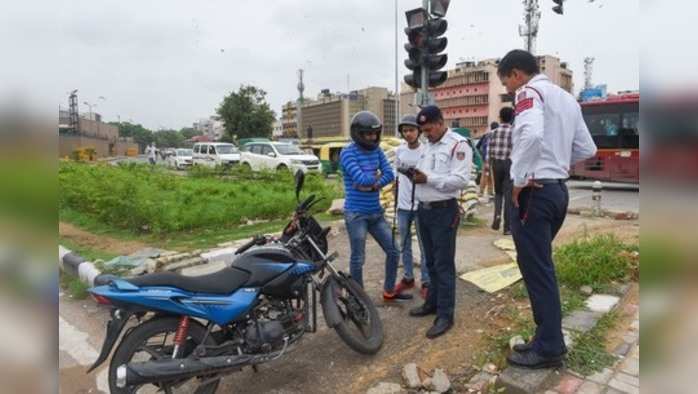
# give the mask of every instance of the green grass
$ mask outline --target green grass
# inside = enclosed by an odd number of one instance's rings
[[[78,278],[67,274],[61,273],[60,276],[60,286],[74,299],[79,300],[84,299],[90,294],[86,291],[90,288]]]
[[[617,358],[606,350],[605,345],[607,337],[608,331],[614,327],[618,319],[618,314],[614,311],[605,315],[598,321],[596,326],[588,332],[580,335],[575,338],[575,346],[567,356],[567,367],[585,376],[598,372],[609,366],[613,365]]]
[[[560,289],[561,300],[562,312],[563,317],[568,315],[572,312],[579,309],[585,308],[585,297],[579,291],[571,289],[565,286],[561,286]]]
[[[93,165],[69,162],[59,162],[59,211],[73,210],[83,216],[81,220],[93,219],[113,229],[123,229],[134,235],[153,234],[164,236],[177,233],[190,233],[202,229],[230,229],[245,223],[249,219],[277,220],[289,217],[296,205],[293,176],[288,172],[268,172],[254,173],[238,169],[229,170],[224,175],[209,172],[192,176],[176,176],[163,169],[133,164],[116,166],[106,165]],[[314,194],[325,199],[313,208],[318,212],[326,211],[333,199],[339,195],[336,185],[327,182],[318,175],[306,176],[304,195]]]
[[[84,258],[85,260],[90,261],[100,260],[107,261],[113,259],[116,255],[108,252],[87,247],[78,244],[69,239],[59,236],[58,240],[59,244],[67,248],[73,252]]]
[[[588,238],[583,238],[555,249],[554,258],[556,265],[556,269],[559,281],[573,289],[577,289],[584,285],[589,285],[596,291],[603,290],[614,281],[622,280],[628,275],[629,267],[629,259],[621,253],[628,250],[628,246],[624,244],[612,234],[603,234]]]

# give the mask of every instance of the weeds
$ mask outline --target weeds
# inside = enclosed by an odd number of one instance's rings
[[[230,169],[221,174],[219,169],[197,169],[194,176],[184,177],[171,174],[163,169],[134,164],[116,166],[104,165],[90,165],[62,161],[59,165],[60,211],[72,210],[114,228],[124,229],[134,234],[169,234],[204,229],[229,228],[243,223],[246,218],[273,220],[288,217],[296,205],[293,176],[288,172],[268,172],[252,173],[244,169]],[[308,175],[305,184],[306,193],[325,198],[315,207],[316,211],[326,210],[337,195],[337,189],[316,175]]]
[[[616,356],[608,352],[605,347],[606,339],[608,331],[613,328],[617,321],[618,317],[617,312],[612,311],[602,317],[594,328],[586,333],[580,335],[575,338],[575,345],[567,357],[567,367],[585,376],[590,375],[612,365],[616,360]]]
[[[624,279],[628,273],[629,267],[628,258],[622,254],[627,251],[627,246],[611,234],[596,235],[590,239],[584,238],[560,247],[555,250],[556,271],[560,282],[572,288],[578,288],[584,285],[588,285],[598,292],[603,286],[615,281]]]
[[[88,296],[88,292],[89,286],[81,281],[78,277],[75,277],[61,272],[60,277],[60,284],[63,289],[68,292],[73,299],[80,300],[84,299]]]

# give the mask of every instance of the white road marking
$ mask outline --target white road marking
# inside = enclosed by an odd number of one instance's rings
[[[89,336],[75,327],[59,316],[59,350],[63,351],[69,355],[82,366],[89,366],[96,360],[99,355],[97,351],[89,344],[88,340]],[[103,368],[97,375],[96,380],[97,388],[104,393],[109,393],[108,384],[108,368]]]

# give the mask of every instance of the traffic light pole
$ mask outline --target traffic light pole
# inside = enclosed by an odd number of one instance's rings
[[[421,69],[421,86],[418,90],[418,94],[416,96],[416,105],[421,107],[432,104],[433,99],[429,93],[428,88],[428,79],[429,71],[428,67],[425,63]],[[430,4],[429,0],[422,0],[422,6],[427,12],[428,19],[431,19],[429,12],[430,10],[429,8]]]

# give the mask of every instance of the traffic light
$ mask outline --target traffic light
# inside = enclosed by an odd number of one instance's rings
[[[404,81],[413,88],[422,88],[421,74],[424,68],[427,72],[427,85],[432,88],[441,84],[447,79],[447,72],[439,70],[445,66],[448,60],[447,54],[441,53],[446,48],[448,41],[446,37],[440,37],[446,32],[448,24],[446,20],[441,18],[430,19],[423,7],[406,12],[408,27],[404,28],[409,42],[404,45],[409,57],[404,64],[412,72],[404,77]]]
[[[448,42],[447,38],[441,36],[446,32],[448,24],[445,19],[440,18],[429,20],[426,27],[427,37],[424,44],[425,48],[423,63],[428,68],[428,87],[435,87],[445,82],[447,78],[447,71],[438,71],[445,66],[448,60],[447,54],[441,52],[445,50]]]
[[[553,0],[554,3],[557,4],[557,5],[553,7],[553,11],[558,14],[562,15],[564,11],[563,8],[563,6],[564,0]]]
[[[408,59],[405,60],[405,66],[413,72],[405,76],[404,81],[410,86],[414,88],[421,88],[421,71],[423,64],[423,60],[424,46],[426,38],[426,24],[428,20],[428,16],[426,10],[422,8],[418,8],[406,12],[408,25],[404,30],[408,37],[408,42],[404,47],[408,54]]]

